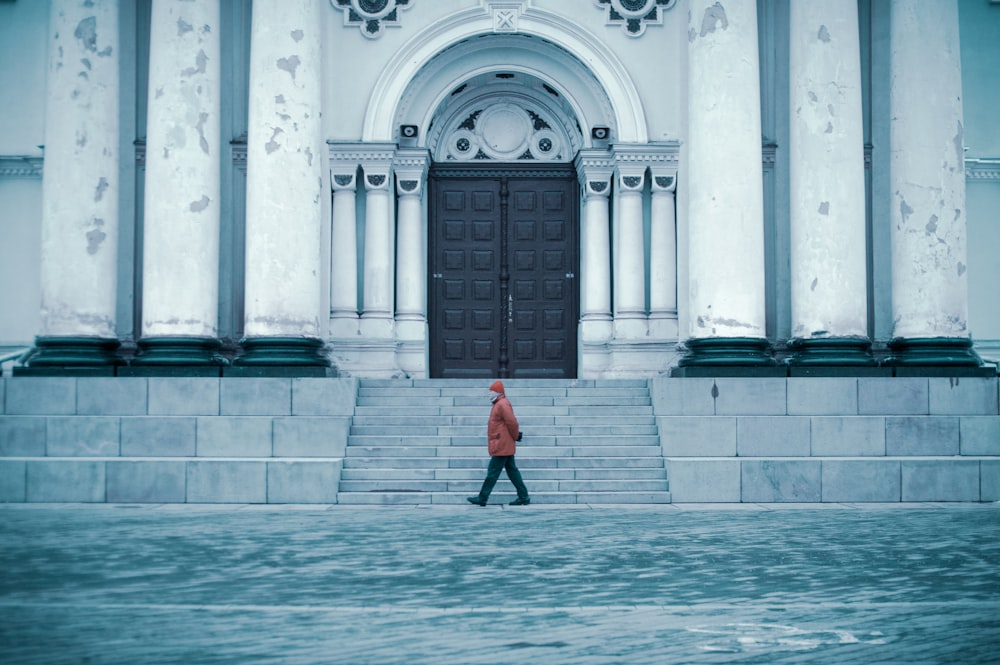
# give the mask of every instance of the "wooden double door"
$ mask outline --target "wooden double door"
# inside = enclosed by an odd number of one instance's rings
[[[489,169],[434,167],[431,172],[429,218],[429,299],[430,372],[432,377],[473,378],[575,378],[577,369],[577,325],[579,308],[578,267],[578,194],[575,173],[569,167]]]

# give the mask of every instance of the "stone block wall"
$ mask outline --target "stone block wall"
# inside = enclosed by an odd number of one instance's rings
[[[867,502],[1000,501],[1000,393],[997,378],[736,378],[652,379],[651,393],[674,502]]]
[[[0,379],[0,502],[298,503],[335,503],[343,458],[356,398],[356,379],[301,378],[111,378],[20,377]]]

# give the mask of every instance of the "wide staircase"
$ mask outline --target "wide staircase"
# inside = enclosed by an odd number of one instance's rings
[[[670,492],[648,385],[646,380],[591,381],[583,380],[505,380],[505,388],[525,436],[517,449],[517,462],[535,504],[670,503]],[[478,493],[488,464],[486,426],[490,405],[484,381],[440,380],[361,380],[345,454],[337,501],[342,504],[465,504],[465,498]],[[491,504],[506,503],[517,496],[503,473],[490,499]]]

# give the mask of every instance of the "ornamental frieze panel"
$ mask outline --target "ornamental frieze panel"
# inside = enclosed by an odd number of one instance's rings
[[[380,37],[387,27],[399,27],[399,14],[401,10],[408,9],[412,6],[414,0],[331,0],[332,6],[344,13],[344,26],[356,26],[366,38],[373,39]]]
[[[508,101],[504,101],[476,109],[458,118],[439,144],[436,156],[438,160],[465,161],[565,162],[572,158],[572,144],[557,121],[540,108],[531,108]]]
[[[595,0],[595,3],[606,11],[608,25],[620,25],[624,33],[630,37],[638,37],[642,35],[648,25],[658,25],[662,24],[664,12],[675,6],[676,0]]]

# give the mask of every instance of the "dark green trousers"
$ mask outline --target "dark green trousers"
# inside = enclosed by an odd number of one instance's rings
[[[499,477],[502,470],[506,470],[507,475],[517,491],[518,499],[528,499],[528,492],[515,462],[515,457],[511,456],[495,456],[491,457],[486,476],[478,496],[483,502],[487,501]]]

